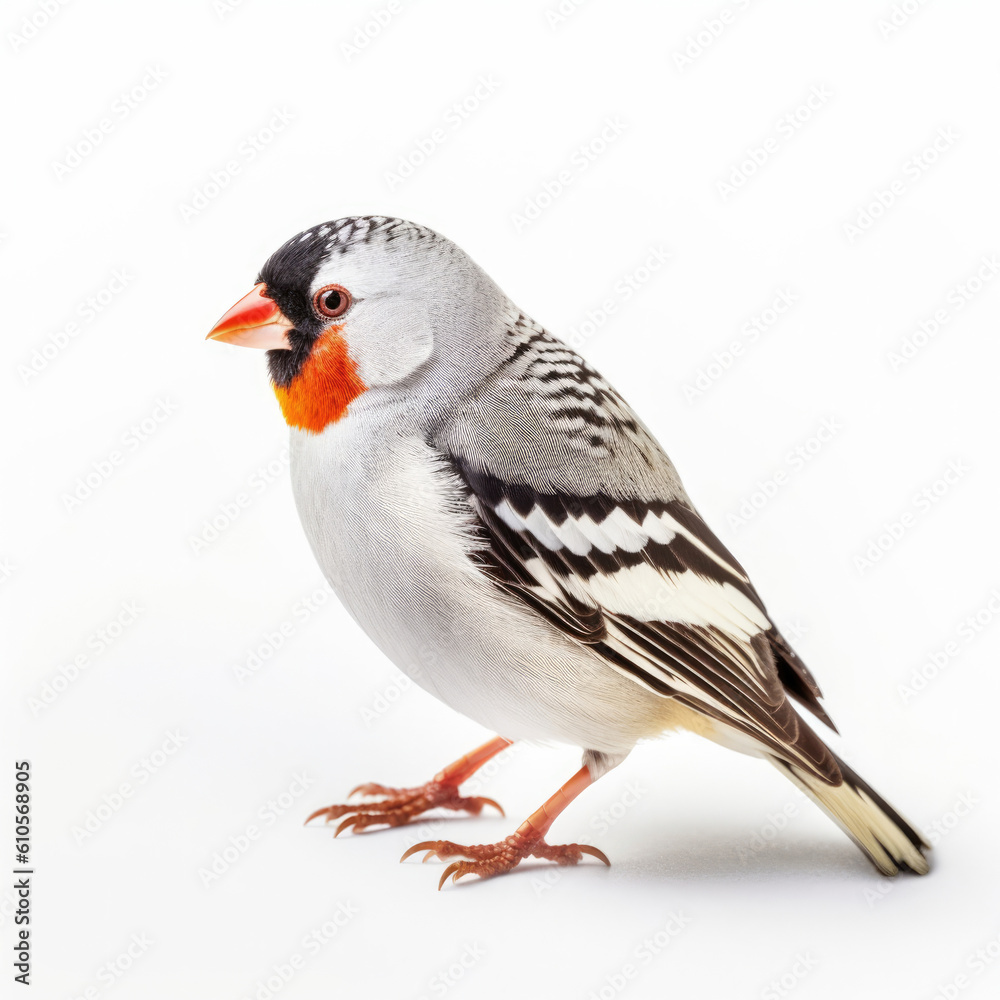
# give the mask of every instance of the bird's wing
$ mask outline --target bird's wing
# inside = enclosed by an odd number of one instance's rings
[[[797,697],[828,723],[814,679],[774,627],[744,570],[695,512],[664,452],[612,388],[572,352],[543,333],[432,435],[432,442],[450,463],[483,529],[478,559],[499,586],[518,597],[567,634],[600,652],[612,667],[660,695],[669,696],[737,730],[827,780],[839,779],[835,759],[793,710],[785,695]]]

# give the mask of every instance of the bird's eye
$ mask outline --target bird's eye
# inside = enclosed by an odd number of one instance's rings
[[[322,316],[333,318],[343,315],[350,306],[352,301],[350,293],[342,286],[334,284],[325,286],[316,292],[313,300],[316,311]]]

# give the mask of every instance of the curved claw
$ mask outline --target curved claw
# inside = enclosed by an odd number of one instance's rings
[[[599,849],[595,847],[587,845],[578,845],[578,849],[583,853],[594,857],[602,862],[609,867],[612,865],[606,855]]]
[[[322,816],[326,823],[344,817],[334,833],[335,837],[348,828],[354,833],[379,825],[395,827],[408,823],[421,814],[436,807],[478,815],[487,804],[504,816],[504,810],[494,799],[483,797],[465,798],[458,795],[458,786],[444,781],[435,780],[423,786],[407,789],[393,788],[375,783],[363,783],[352,789],[348,796],[383,796],[382,800],[333,805],[315,810],[305,821],[305,825]]]
[[[439,892],[450,875],[452,877],[452,881],[456,883],[463,876],[471,873],[467,870],[462,870],[469,862],[454,862],[446,868],[439,881]]]
[[[428,850],[428,854],[424,861],[432,855],[437,853],[434,849],[432,842],[429,841],[416,844],[412,846],[404,852],[400,859],[400,864],[414,854],[422,850]]]
[[[348,816],[341,821],[334,833],[335,838],[339,836],[344,830],[350,828],[353,833],[355,827],[358,825],[361,819],[361,815],[355,814]]]
[[[327,823],[346,814],[363,811],[363,805],[334,805],[318,809],[311,814],[304,823],[308,824],[312,819],[325,814],[326,817],[324,822]]]
[[[313,820],[319,816],[328,812],[328,807],[321,807],[308,816],[303,825],[308,825]],[[326,821],[329,822],[329,816]]]

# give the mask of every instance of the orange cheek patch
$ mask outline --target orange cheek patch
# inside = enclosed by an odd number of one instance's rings
[[[318,433],[331,423],[340,419],[351,402],[368,388],[357,374],[356,363],[348,356],[347,345],[341,333],[343,326],[335,325],[328,328],[314,345],[311,353],[294,379],[288,387],[275,386],[274,390],[288,425]]]

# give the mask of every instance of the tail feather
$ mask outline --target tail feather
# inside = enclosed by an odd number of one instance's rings
[[[821,807],[854,841],[883,875],[896,875],[902,867],[922,876],[930,870],[923,852],[931,847],[909,822],[905,819],[847,765],[838,759],[838,763],[843,779],[839,784],[832,785],[794,765],[770,755],[769,760]]]

